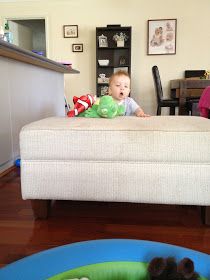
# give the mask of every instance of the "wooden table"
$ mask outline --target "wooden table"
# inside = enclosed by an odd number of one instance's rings
[[[188,114],[185,109],[186,99],[188,97],[200,97],[202,93],[203,89],[210,85],[210,80],[202,79],[175,79],[177,80],[172,80],[170,81],[171,95],[172,98],[179,98],[179,115],[184,115]]]

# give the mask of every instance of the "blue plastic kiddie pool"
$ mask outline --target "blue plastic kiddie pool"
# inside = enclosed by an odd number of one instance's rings
[[[35,254],[8,265],[0,270],[0,280],[7,280],[11,279],[20,280],[41,280],[45,279],[56,280],[87,277],[91,280],[95,280],[132,279],[136,279],[141,280],[148,279],[147,270],[148,263],[155,257],[173,257],[178,261],[186,257],[192,259],[194,263],[195,269],[202,277],[199,279],[210,279],[210,256],[206,254],[186,248],[163,243],[141,240],[119,239],[106,239],[104,240],[95,240],[75,243],[58,247]]]

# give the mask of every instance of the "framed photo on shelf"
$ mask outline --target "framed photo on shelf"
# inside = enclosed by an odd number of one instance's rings
[[[102,34],[102,35],[98,37],[99,44],[99,48],[108,47],[108,44],[107,37]]]
[[[78,36],[78,25],[65,25],[63,26],[64,38],[77,38]]]
[[[119,61],[119,65],[123,65],[122,66],[126,64],[126,57],[124,56],[120,56]]]
[[[103,96],[108,94],[108,91],[109,87],[107,86],[102,86],[101,89],[100,95]]]
[[[177,23],[177,19],[159,19],[157,20],[148,20],[148,29],[147,50],[147,54],[150,55],[163,55],[176,54],[176,39]]]
[[[72,44],[72,51],[75,52],[83,52],[83,44]]]
[[[119,71],[123,71],[128,72],[128,67],[118,67],[114,68],[114,73],[118,72]]]

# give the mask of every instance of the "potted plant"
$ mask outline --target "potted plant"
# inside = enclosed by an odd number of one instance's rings
[[[125,41],[129,40],[128,39],[128,37],[125,33],[121,32],[119,33],[121,34],[116,33],[113,37],[113,40],[117,43],[117,47],[124,47]]]

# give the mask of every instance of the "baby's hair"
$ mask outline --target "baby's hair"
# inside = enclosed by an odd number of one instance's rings
[[[110,78],[109,79],[109,84],[110,86],[112,82],[115,77],[124,76],[128,77],[130,80],[130,77],[128,73],[129,72],[127,72],[123,70],[120,70],[112,74]]]

